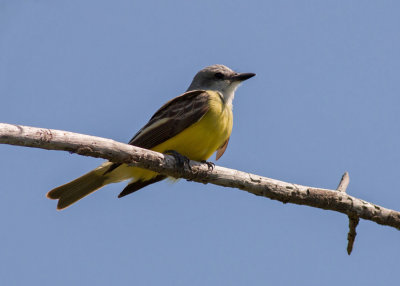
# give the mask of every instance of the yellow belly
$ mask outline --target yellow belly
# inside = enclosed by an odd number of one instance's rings
[[[199,161],[206,160],[220,147],[221,147],[231,134],[233,122],[233,116],[231,106],[226,106],[222,101],[218,93],[213,91],[207,91],[210,96],[209,101],[209,110],[200,120],[172,138],[150,149],[162,153],[169,150],[174,150],[187,157],[192,160]],[[124,164],[112,172],[112,181],[120,181],[133,178],[133,181],[142,180],[148,180],[156,176],[157,173],[147,170],[135,167],[130,167]]]

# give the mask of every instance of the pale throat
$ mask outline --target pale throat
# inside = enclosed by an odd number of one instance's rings
[[[232,104],[235,94],[236,89],[237,89],[240,84],[240,82],[235,82],[233,83],[232,83],[228,86],[220,91],[220,92],[223,96],[225,101],[225,104],[232,106]]]

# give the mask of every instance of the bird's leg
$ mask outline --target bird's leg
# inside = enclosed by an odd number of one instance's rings
[[[205,161],[207,160],[202,160],[201,163],[206,164],[207,164],[209,172],[210,170],[212,171],[214,169],[215,165],[213,162]]]
[[[185,156],[174,150],[168,150],[163,153],[174,157],[176,161],[176,164],[178,168],[183,168],[187,167],[189,170],[193,170],[192,169],[190,165],[190,159]]]

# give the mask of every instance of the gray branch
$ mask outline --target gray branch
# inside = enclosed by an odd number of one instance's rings
[[[174,157],[107,139],[64,131],[7,124],[0,123],[0,143],[14,145],[39,148],[50,150],[61,150],[86,156],[103,158],[113,162],[124,163],[154,171],[165,175],[189,180],[202,183],[210,183],[221,186],[240,189],[256,195],[265,197],[283,202],[309,206],[339,212],[345,214],[351,219],[351,223],[349,236],[355,236],[355,227],[357,218],[373,221],[379,224],[390,226],[400,230],[400,212],[388,209],[362,200],[349,195],[345,192],[348,182],[348,175],[344,175],[338,190],[325,189],[294,184],[232,169],[216,166],[211,170],[207,164],[191,161],[190,164],[192,168],[177,168]]]

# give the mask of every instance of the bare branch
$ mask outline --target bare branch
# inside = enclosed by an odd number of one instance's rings
[[[192,170],[176,168],[175,159],[171,156],[144,149],[107,139],[64,131],[13,125],[0,123],[0,143],[54,150],[63,150],[82,155],[94,157],[100,157],[115,162],[125,163],[144,168],[173,177],[186,179],[204,183],[211,183],[217,185],[241,189],[258,196],[262,196],[285,203],[291,203],[340,212],[349,216],[358,217],[378,223],[400,229],[400,213],[348,195],[344,192],[339,192],[335,190],[325,189],[299,185],[285,182],[231,169],[216,166],[212,171],[208,170],[208,166],[199,162],[191,161]]]

